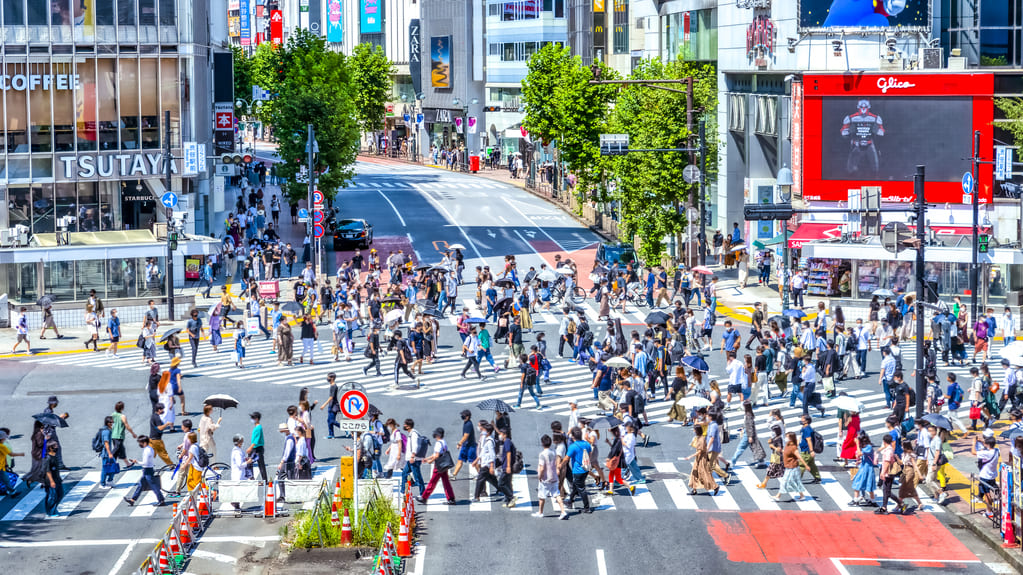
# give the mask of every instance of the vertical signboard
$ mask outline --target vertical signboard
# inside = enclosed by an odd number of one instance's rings
[[[382,32],[382,24],[380,11],[381,7],[380,0],[359,0],[361,8],[360,13],[360,30],[362,34],[376,34]]]
[[[314,35],[323,35],[323,29],[321,25],[321,0],[309,0],[308,28]]]
[[[326,34],[328,42],[343,42],[342,12],[341,0],[327,0],[327,27]]]
[[[432,88],[449,89],[452,87],[451,76],[451,36],[437,36],[431,38],[431,48],[430,52],[431,60],[431,84]]]
[[[593,39],[594,59],[602,62],[606,46],[606,0],[592,0],[593,24]]]
[[[419,98],[422,93],[421,70],[421,50],[420,19],[411,19],[409,26],[409,70],[414,94]]]
[[[274,45],[281,45],[283,42],[283,14],[281,10],[270,10],[270,25],[271,43]]]
[[[250,0],[240,0],[239,16],[240,20],[240,46],[249,46],[251,39],[250,5]]]
[[[184,151],[183,171],[183,175],[188,176],[199,174],[199,167],[198,144],[195,142],[185,142],[183,147]]]
[[[793,81],[791,87],[791,128],[790,139],[792,164],[791,168],[794,184],[791,190],[791,198],[802,198],[802,192],[801,188],[803,167],[803,142],[802,138],[803,118],[803,83],[799,81]]]

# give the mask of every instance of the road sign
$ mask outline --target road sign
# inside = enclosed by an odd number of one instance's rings
[[[964,172],[962,179],[962,187],[964,195],[971,195],[973,191],[974,183],[974,178],[972,172]]]
[[[685,167],[683,171],[683,178],[686,183],[691,184],[696,183],[700,178],[701,173],[699,168],[697,166],[690,164]]]
[[[164,193],[161,197],[161,202],[165,207],[170,208],[176,207],[178,203],[178,199],[176,193],[169,191]]]
[[[346,420],[337,422],[342,432],[366,432],[370,430],[370,422],[367,420]]]
[[[629,134],[599,134],[600,155],[605,156],[623,155],[628,151],[629,145]]]
[[[363,392],[356,390],[350,390],[344,393],[340,401],[340,406],[342,414],[349,419],[360,419],[367,414],[369,407],[369,403],[367,397]]]
[[[319,210],[315,210],[313,214],[313,224],[322,224],[324,219],[323,212]]]
[[[301,218],[305,219],[309,217],[309,213],[307,209],[303,208],[302,208],[298,210],[298,217]]]
[[[423,123],[424,119],[424,115],[420,113],[416,115],[416,123],[419,124]]]
[[[901,222],[892,222],[885,225],[881,232],[881,241],[885,250],[896,254],[903,250],[907,249],[906,241],[913,238],[913,234],[907,225]]]
[[[403,114],[403,120],[404,122],[409,123],[411,120],[411,115],[407,113],[405,114]]]
[[[322,224],[313,224],[313,233],[315,238],[319,239],[323,237],[325,232],[324,233],[324,228]]]
[[[322,204],[324,201],[324,197],[322,192],[318,190],[314,190],[312,194],[313,205]]]

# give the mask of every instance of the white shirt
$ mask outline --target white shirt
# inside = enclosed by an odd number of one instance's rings
[[[575,427],[578,427],[579,423],[578,409],[572,409],[570,412],[568,422],[568,429],[571,429]]]
[[[745,381],[745,371],[743,363],[737,359],[733,359],[726,365],[726,370],[729,375],[729,385],[744,385]]]
[[[155,464],[155,453],[153,448],[148,444],[142,451],[141,465],[143,469],[152,469]]]
[[[636,457],[635,451],[636,447],[636,437],[634,433],[625,433],[622,437],[622,443],[624,459],[626,464],[631,463]]]
[[[235,446],[232,451],[231,458],[231,479],[237,481],[245,479],[246,472],[246,468],[244,463],[246,458],[244,450],[240,446]]]
[[[488,435],[481,435],[480,441],[479,443],[480,449],[478,454],[480,466],[483,467],[487,467],[495,461],[496,457],[494,440]]]
[[[434,455],[439,455],[448,450],[445,440],[441,439],[437,439],[434,445]]]
[[[408,434],[408,440],[406,445],[405,456],[408,461],[411,461],[414,456],[416,445],[420,436],[420,434],[417,430],[413,429]]]

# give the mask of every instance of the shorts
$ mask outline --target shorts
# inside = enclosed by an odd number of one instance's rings
[[[978,487],[979,495],[982,497],[989,493],[993,493],[997,496],[999,490],[997,484],[994,483],[995,480],[983,479],[982,478],[978,480]]]
[[[465,444],[460,448],[458,456],[458,460],[464,462],[470,462],[475,460],[476,458],[477,449],[476,445],[469,445]]]
[[[560,493],[557,480],[553,481],[547,482],[538,482],[538,499],[541,500],[558,497]]]
[[[120,337],[118,336],[113,336],[109,338],[112,343],[117,343],[120,341]]]
[[[727,393],[732,394],[739,394],[743,393],[741,384],[735,385],[730,384],[727,388]]]
[[[985,339],[977,338],[974,348],[974,353],[985,351],[988,349],[988,341]]]
[[[28,335],[26,334],[18,334],[17,337],[17,342],[21,342],[23,341],[27,343],[28,343]]]
[[[706,328],[702,330],[702,336],[707,337],[712,337],[713,332],[713,328]]]
[[[113,454],[113,459],[126,459],[126,453],[123,439],[111,439],[111,450]]]

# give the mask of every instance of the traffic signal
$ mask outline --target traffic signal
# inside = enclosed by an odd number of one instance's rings
[[[221,154],[220,159],[221,163],[227,165],[249,163],[252,159],[251,155],[247,154],[244,155],[240,154]]]
[[[169,247],[171,251],[176,251],[178,246],[178,232],[173,230],[168,232]]]
[[[795,213],[791,204],[786,203],[784,204],[748,204],[744,205],[744,216],[746,221],[771,220],[790,220]]]
[[[487,106],[483,109],[487,112],[501,112],[503,109],[499,106]]]
[[[978,252],[981,253],[985,253],[985,254],[989,252],[989,240],[990,238],[988,234],[978,234]]]

